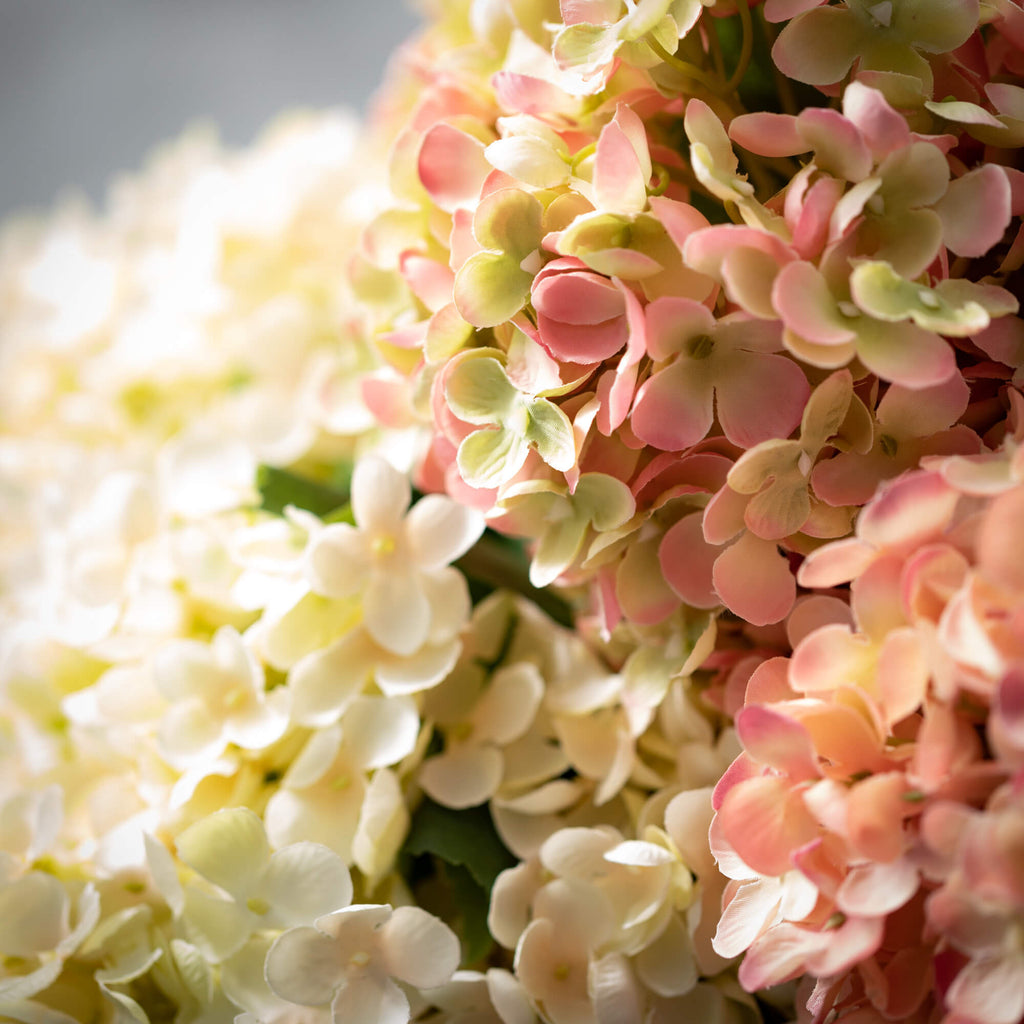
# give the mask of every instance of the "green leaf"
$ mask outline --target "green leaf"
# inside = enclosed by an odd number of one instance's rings
[[[402,851],[413,855],[434,854],[447,864],[463,866],[478,886],[489,893],[499,872],[516,865],[517,860],[501,841],[495,829],[486,803],[462,810],[449,809],[426,798],[412,817],[410,830]]]
[[[286,506],[291,505],[308,511],[320,517],[324,517],[348,504],[348,495],[325,485],[280,468],[260,464],[256,476],[256,486],[260,496],[260,509],[280,515]]]
[[[482,961],[488,954],[494,942],[487,923],[490,899],[490,890],[478,884],[466,867],[446,864],[443,872],[450,886],[454,903],[461,919],[461,927],[457,929],[462,944],[463,966],[468,966]]]

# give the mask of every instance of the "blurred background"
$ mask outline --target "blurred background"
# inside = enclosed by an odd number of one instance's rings
[[[342,106],[362,111],[382,79],[389,54],[421,23],[408,0],[61,0],[0,0],[0,218],[23,207],[47,207],[69,185],[83,190],[95,201],[101,201],[113,173],[138,168],[151,148],[197,122],[213,123],[227,144],[245,145],[278,113],[288,108]]]

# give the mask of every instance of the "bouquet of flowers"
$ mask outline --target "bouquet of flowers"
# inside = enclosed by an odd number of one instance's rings
[[[1024,328],[1017,311],[1024,261],[1024,6],[1014,0],[435,0],[423,31],[394,56],[371,118],[294,114],[240,153],[196,133],[158,152],[143,173],[117,182],[102,214],[75,204],[6,225],[0,242],[0,1020],[25,1024],[779,1024],[1018,1024],[1024,1017]]]

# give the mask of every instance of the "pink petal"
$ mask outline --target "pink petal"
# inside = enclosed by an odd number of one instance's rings
[[[666,581],[685,603],[696,608],[714,608],[720,603],[712,581],[713,565],[720,552],[719,547],[708,544],[704,539],[702,525],[703,513],[697,512],[682,518],[667,531],[662,540],[658,550],[660,566]]]
[[[739,711],[735,721],[738,734],[748,754],[756,760],[784,774],[794,781],[800,781],[821,777],[817,755],[810,737],[805,728],[792,718],[771,708],[755,705],[748,705]]]
[[[960,496],[939,474],[922,471],[903,476],[881,490],[878,495],[863,511],[858,521],[858,535],[862,541],[879,549],[911,549],[939,536],[949,524]]]
[[[849,538],[828,544],[814,551],[801,563],[797,577],[801,586],[817,589],[825,589],[854,579],[876,556],[875,549],[858,538]]]
[[[766,776],[742,782],[728,791],[717,815],[725,837],[745,863],[759,873],[768,876],[781,876],[792,868],[791,854],[818,835],[818,827],[799,794],[791,790],[788,781],[774,776]]]
[[[958,256],[976,257],[983,255],[1000,241],[1011,217],[1011,188],[1006,175],[997,164],[987,163],[950,182],[945,196],[933,207],[943,221],[943,243]]]
[[[799,132],[815,151],[815,163],[817,167],[839,179],[855,183],[867,177],[872,169],[873,159],[862,135],[855,125],[839,112],[829,108],[811,107],[801,112],[797,119],[797,127]]]
[[[754,991],[783,982],[804,973],[806,960],[823,944],[819,933],[784,922],[771,928],[752,944],[739,967],[739,979],[745,990]]]
[[[649,162],[645,168],[637,146],[642,145],[642,155],[647,157],[647,144],[642,122],[630,108],[620,102],[613,119],[602,130],[597,142],[593,176],[594,195],[599,209],[636,214],[644,209],[647,199],[646,185],[651,173]]]
[[[626,311],[625,300],[621,291],[607,278],[588,271],[570,271],[558,273],[540,273],[535,280],[532,290],[532,301],[538,313],[548,318],[575,325],[596,325],[623,315]]]
[[[728,133],[732,141],[751,152],[771,157],[786,157],[806,152],[813,147],[797,131],[797,119],[792,115],[763,112],[738,115],[729,124]]]
[[[452,212],[458,207],[471,206],[478,200],[484,181],[492,169],[484,154],[485,146],[481,141],[442,121],[429,129],[423,139],[418,158],[418,172],[422,184],[436,204],[445,211]]]
[[[854,867],[847,873],[836,895],[837,906],[845,913],[865,917],[883,916],[893,912],[909,901],[917,891],[919,884],[918,872],[909,859],[901,857],[889,863],[870,862]]]
[[[777,549],[775,544],[764,541],[750,533],[745,533],[738,541],[725,550],[715,563],[713,575],[715,588],[725,605],[735,614],[754,625],[765,625],[780,621],[787,615],[795,600],[796,586],[788,561]]]
[[[903,854],[908,841],[903,832],[902,822],[911,807],[904,798],[908,788],[907,780],[902,772],[889,772],[872,776],[857,783],[850,791],[847,807],[847,828],[849,841],[860,855],[883,863],[894,861]]]
[[[662,450],[679,451],[692,446],[706,436],[713,422],[713,390],[706,366],[693,360],[681,358],[653,375],[638,389],[630,421],[633,432],[640,440]]]
[[[629,330],[625,317],[620,317],[597,324],[571,324],[539,314],[538,321],[541,342],[553,357],[567,362],[587,364],[598,363],[618,352],[628,342]]]
[[[910,142],[910,132],[905,120],[888,102],[880,91],[855,80],[847,86],[843,94],[843,113],[862,132],[878,162],[889,153],[905,146]]]
[[[829,692],[845,685],[855,684],[869,676],[875,664],[877,650],[864,635],[853,633],[849,626],[837,623],[823,626],[802,641],[793,653],[791,664],[791,678],[794,688],[803,693]]]
[[[857,354],[868,369],[875,373],[882,379],[914,389],[921,389],[942,383],[956,372],[955,352],[950,345],[937,334],[908,321],[885,322],[861,316],[858,325]]]
[[[772,303],[788,327],[807,340],[824,345],[842,344],[855,338],[857,333],[853,328],[858,319],[848,318],[841,313],[823,274],[809,262],[791,262],[777,273],[772,291]]]
[[[751,352],[738,353],[723,366],[716,388],[717,410],[720,423],[727,438],[740,447],[748,449],[770,438],[787,438],[799,424],[811,389],[799,365],[785,356]],[[766,403],[764,399],[769,394],[772,400]]]

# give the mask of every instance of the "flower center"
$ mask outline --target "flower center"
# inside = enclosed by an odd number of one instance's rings
[[[263,916],[267,914],[270,908],[269,902],[259,897],[249,897],[246,902],[247,909],[256,915]]]
[[[394,553],[396,546],[395,540],[392,536],[383,534],[374,537],[371,544],[372,553],[377,557],[387,557]]]
[[[689,356],[696,360],[701,360],[710,356],[714,348],[714,342],[712,337],[707,334],[703,334],[691,339],[688,343],[687,348]]]
[[[371,959],[369,954],[365,951],[359,950],[352,954],[350,959],[350,963],[353,967],[362,968],[368,965]]]

